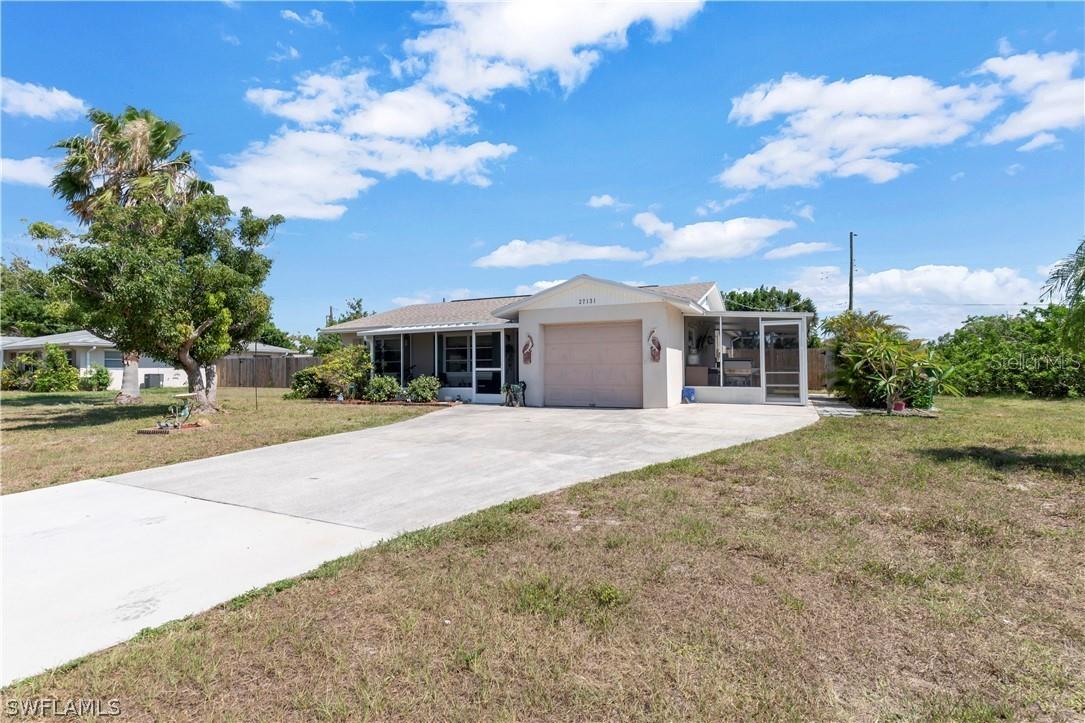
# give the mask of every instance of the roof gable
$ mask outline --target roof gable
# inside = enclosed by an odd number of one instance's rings
[[[564,308],[589,305],[614,305],[657,302],[673,304],[684,308],[689,307],[704,310],[698,302],[714,284],[708,283],[703,290],[690,287],[701,285],[680,285],[673,287],[634,286],[618,282],[580,274],[574,278],[494,311],[495,315],[510,319],[524,309]]]

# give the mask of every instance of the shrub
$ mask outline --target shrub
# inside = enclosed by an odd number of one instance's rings
[[[366,400],[377,402],[391,401],[397,398],[403,391],[397,379],[391,376],[374,376],[365,387],[365,391],[364,396]]]
[[[323,357],[323,361],[315,370],[320,381],[327,386],[331,393],[336,394],[340,393],[346,398],[361,398],[372,369],[368,348],[363,343],[344,347],[334,350]]]
[[[960,328],[939,338],[936,347],[939,353],[956,368],[956,383],[966,395],[1023,394],[1044,398],[1078,397],[1085,395],[1085,355],[1071,350],[1060,333],[1068,313],[1066,306],[1052,304],[1046,307],[1028,309],[1015,316],[981,316],[968,318]]]
[[[89,373],[79,378],[79,389],[85,391],[99,391],[107,389],[110,383],[111,379],[109,372],[104,366],[97,364],[93,364]]]
[[[326,399],[332,395],[331,390],[321,378],[317,367],[310,367],[296,371],[291,380],[291,391],[285,394],[284,397],[290,399],[321,398]]]
[[[903,401],[913,405],[924,404],[929,407],[936,393],[960,394],[947,380],[954,371],[940,362],[931,350],[919,342],[903,339],[897,331],[885,328],[871,328],[857,332],[856,338],[843,344],[839,350],[838,387],[853,403],[865,406],[884,405],[889,412],[896,401]]]
[[[33,374],[41,366],[41,360],[34,355],[23,354],[8,362],[0,373],[0,389],[11,391],[27,391],[31,389],[33,382]]]
[[[79,374],[77,369],[69,363],[66,353],[57,346],[49,344],[45,346],[44,355],[41,365],[33,374],[33,380],[31,386],[32,391],[42,392],[77,391],[79,386]]]
[[[411,380],[407,385],[406,390],[407,398],[413,402],[432,402],[437,400],[440,387],[440,382],[435,376],[420,376]]]

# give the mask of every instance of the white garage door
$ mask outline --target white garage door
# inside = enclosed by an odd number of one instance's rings
[[[642,408],[642,359],[641,322],[636,322],[562,325],[545,325],[544,330],[544,406],[622,407]]]

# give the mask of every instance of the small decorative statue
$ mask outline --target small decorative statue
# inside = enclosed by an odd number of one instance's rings
[[[661,352],[662,346],[660,341],[656,335],[656,331],[653,327],[648,336],[648,341],[651,361],[658,363],[661,358]]]
[[[523,365],[530,365],[532,357],[532,350],[534,346],[534,341],[531,335],[529,334],[525,343],[522,348]]]

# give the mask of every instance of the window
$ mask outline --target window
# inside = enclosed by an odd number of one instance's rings
[[[443,387],[470,388],[472,376],[471,365],[471,334],[443,334],[437,336],[437,375]]]
[[[493,332],[491,333],[479,333],[476,337],[476,366],[480,369],[500,369],[500,332]]]
[[[389,375],[397,378],[400,376],[401,352],[399,336],[374,337],[373,350],[373,362],[375,375]]]
[[[454,336],[450,335],[445,338],[444,357],[442,365],[442,370],[447,373],[455,373],[470,372],[470,353],[471,335]]]
[[[113,350],[106,350],[104,353],[104,366],[109,369],[122,369],[124,365],[122,352]]]

